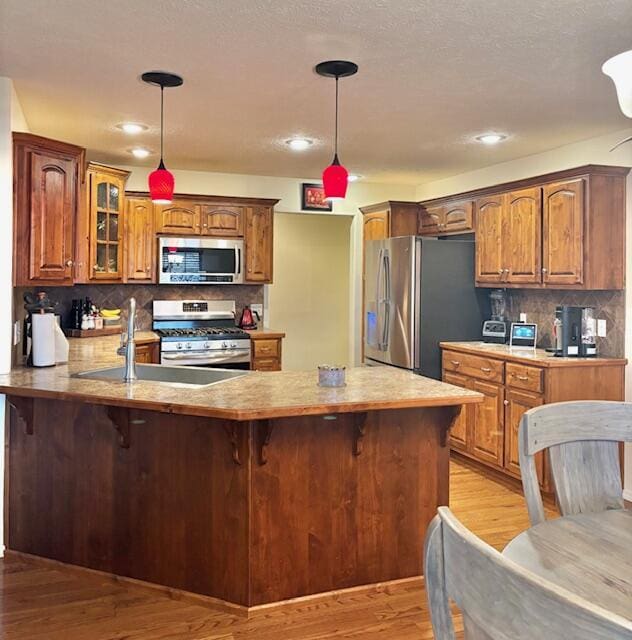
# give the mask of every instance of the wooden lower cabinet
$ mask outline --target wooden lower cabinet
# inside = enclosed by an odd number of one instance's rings
[[[474,406],[474,417],[471,430],[471,442],[470,451],[479,459],[499,466],[503,466],[504,439],[504,414],[503,410],[504,390],[501,385],[479,380],[474,380],[469,388],[484,395],[483,402]]]
[[[160,364],[159,346],[159,342],[149,343],[136,345],[136,363],[153,364]]]
[[[485,397],[481,403],[464,407],[451,428],[450,439],[452,449],[515,478],[520,478],[519,451],[519,430],[521,417],[528,409],[549,403],[578,400],[624,400],[624,359],[595,359],[589,363],[585,361],[580,362],[572,358],[552,359],[544,354],[533,359],[533,364],[516,360],[507,348],[506,353],[482,347],[468,347],[463,343],[442,343],[443,382],[479,392]],[[553,490],[552,480],[547,468],[547,457],[542,453],[536,456],[536,466],[541,488],[549,493]]]
[[[468,440],[468,425],[472,423],[471,413],[474,408],[470,405],[465,405],[455,420],[450,431],[450,436],[451,448],[459,450],[466,451]],[[471,384],[469,380],[466,376],[458,374],[452,372],[444,371],[443,380],[447,383],[464,388],[471,389]]]
[[[544,399],[542,395],[529,392],[507,389],[504,402],[505,439],[504,454],[504,468],[507,472],[520,478],[519,451],[519,431],[520,421],[523,415],[527,410],[544,404]],[[544,485],[544,456],[542,452],[536,455],[536,465],[538,477],[540,484]]]
[[[267,335],[264,331],[251,333],[251,370],[264,371],[280,371],[282,368],[282,339],[285,334]]]

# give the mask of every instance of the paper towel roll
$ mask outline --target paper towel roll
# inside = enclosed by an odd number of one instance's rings
[[[31,318],[32,322],[32,354],[33,366],[40,367],[51,366],[55,365],[55,328],[56,324],[55,315],[51,313],[45,313],[43,314],[33,314]]]
[[[57,364],[63,363],[67,363],[69,358],[69,343],[58,322],[55,322],[55,360]]]

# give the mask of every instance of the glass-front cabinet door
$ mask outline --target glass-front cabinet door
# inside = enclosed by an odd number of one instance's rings
[[[95,280],[120,281],[123,277],[123,261],[124,201],[125,183],[129,174],[124,171],[91,163],[88,168],[90,195],[90,227],[89,231],[90,245],[90,279]]]

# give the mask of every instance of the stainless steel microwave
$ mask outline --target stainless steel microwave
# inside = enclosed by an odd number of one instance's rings
[[[161,237],[159,241],[159,284],[243,284],[243,274],[242,269],[244,244],[242,239],[225,239],[182,237]]]

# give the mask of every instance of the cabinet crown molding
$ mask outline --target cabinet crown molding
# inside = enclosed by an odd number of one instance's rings
[[[625,176],[631,171],[632,167],[590,164],[576,167],[502,183],[462,192],[455,193],[431,199],[419,201],[419,205],[426,206],[439,205],[459,199],[474,199],[485,196],[494,195],[502,192],[534,186],[540,186],[544,184],[573,178],[586,177],[593,175]]]
[[[281,199],[267,198],[239,197],[235,196],[224,196],[182,193],[174,193],[173,200],[179,200],[194,201],[197,203],[210,203],[256,205],[274,207]],[[126,190],[126,196],[129,198],[149,198],[149,192],[145,191],[138,191]]]

